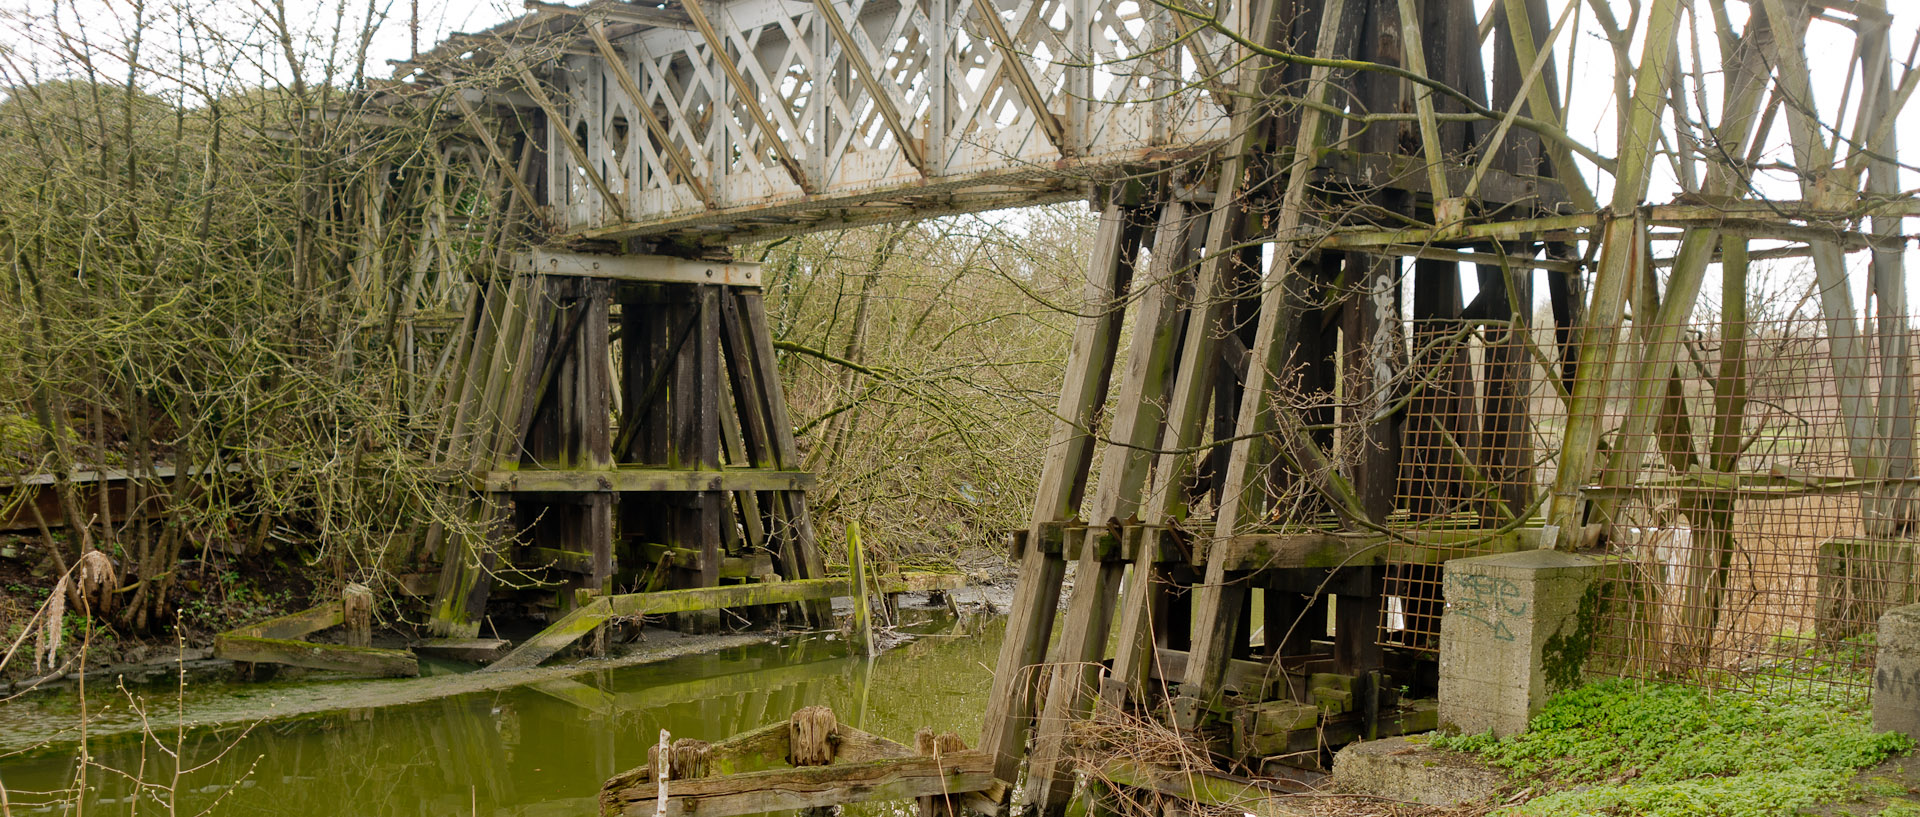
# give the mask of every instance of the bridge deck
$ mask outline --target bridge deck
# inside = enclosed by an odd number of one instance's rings
[[[1225,103],[1204,88],[1229,78],[1202,73],[1225,44],[1214,35],[1181,31],[1163,8],[1130,0],[820,0],[678,0],[654,8],[598,0],[579,7],[530,4],[530,13],[485,32],[459,35],[401,66],[395,88],[456,88],[464,92],[455,109],[500,115],[510,140],[530,136],[537,148],[523,193],[540,199],[556,232],[588,240],[671,235],[706,243],[1084,197],[1089,186],[1135,166],[1194,157],[1226,137]],[[489,146],[503,165],[513,145]]]

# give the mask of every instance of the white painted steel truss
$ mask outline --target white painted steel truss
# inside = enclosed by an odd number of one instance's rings
[[[1226,39],[1179,23],[1150,0],[680,0],[658,7],[598,0],[579,7],[531,5],[529,14],[485,33],[460,35],[401,68],[401,78],[489,92],[484,98],[530,115],[549,110],[565,127],[544,129],[545,204],[558,231],[586,239],[675,235],[710,241],[871,223],[913,214],[963,212],[1087,196],[1088,185],[1136,166],[1196,155],[1227,137],[1226,102],[1204,89],[1231,85],[1210,67],[1233,64]],[[497,93],[516,84],[526,93]]]

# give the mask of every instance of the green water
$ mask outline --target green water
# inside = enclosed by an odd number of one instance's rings
[[[678,737],[715,740],[783,719],[802,705],[827,704],[843,722],[907,743],[922,725],[976,742],[1004,620],[982,619],[936,626],[929,634],[870,659],[851,657],[844,642],[815,636],[590,673],[558,681],[457,695],[427,702],[177,733],[156,724],[155,734],[107,740],[92,748],[85,795],[76,795],[78,752],[72,749],[0,757],[1,814],[77,813],[76,798],[87,814],[360,815],[597,815],[596,796],[604,779],[641,764],[663,728]],[[66,703],[25,699],[0,705],[0,737],[22,742],[11,730],[47,730],[71,713]],[[312,694],[350,698],[382,681],[345,681],[310,685]],[[247,695],[243,687],[195,689],[194,697]],[[176,741],[182,747],[178,764],[168,755]],[[902,811],[884,806],[865,813]]]

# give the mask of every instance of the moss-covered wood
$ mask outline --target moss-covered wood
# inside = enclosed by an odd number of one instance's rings
[[[270,639],[297,639],[344,623],[344,612],[341,602],[331,601],[307,609],[231,630],[229,635],[254,637]]]
[[[853,591],[854,582],[847,577],[747,584],[598,597],[562,618],[489,667],[494,670],[537,666],[611,617],[658,615],[821,600],[849,596]],[[874,583],[881,594],[953,589],[964,586],[965,578],[961,575],[919,572],[878,579]]]
[[[515,492],[618,492],[777,491],[802,490],[813,487],[816,481],[812,474],[800,471],[739,468],[722,470],[639,468],[628,467],[609,470],[500,470],[475,473],[472,479],[474,489],[482,491]]]
[[[502,639],[476,639],[430,639],[412,644],[409,649],[418,655],[478,663],[485,663],[495,660],[505,654],[511,643]]]
[[[762,771],[726,776],[670,781],[665,812],[659,812],[656,784],[610,784],[601,794],[601,813],[608,816],[664,814],[668,817],[720,817],[826,807],[847,803],[881,800],[903,800],[936,795],[986,791],[994,786],[990,756],[977,750],[936,757],[913,757]]]
[[[369,675],[407,677],[419,675],[418,663],[412,654],[402,650],[305,642],[292,639],[267,638],[228,633],[216,637],[214,651],[216,657],[242,662],[280,664],[315,669],[341,671]]]

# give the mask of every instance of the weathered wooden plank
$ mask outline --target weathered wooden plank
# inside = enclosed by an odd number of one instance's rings
[[[411,644],[410,649],[417,655],[477,663],[485,663],[496,660],[504,655],[512,644],[506,639],[430,639]]]
[[[1163,768],[1126,759],[1110,762],[1103,771],[1104,778],[1114,784],[1149,789],[1209,806],[1222,807],[1257,817],[1304,817],[1313,813],[1311,807],[1304,803],[1297,807],[1286,804],[1283,799],[1287,793],[1246,779],[1239,779],[1208,770],[1188,768]]]
[[[1238,693],[1243,699],[1256,700],[1274,697],[1271,693],[1277,688],[1284,689],[1285,677],[1280,670],[1263,662],[1243,659],[1230,659],[1221,688]],[[1185,650],[1159,648],[1154,651],[1152,666],[1148,670],[1148,678],[1178,684],[1185,676],[1189,655]]]
[[[719,575],[724,579],[762,578],[776,574],[771,555],[764,552],[750,552],[743,556],[728,556],[720,560]],[[664,556],[672,567],[691,568],[697,565],[700,554],[696,550],[651,543],[639,544],[643,564],[655,564]]]
[[[735,468],[714,470],[638,468],[625,467],[608,470],[525,470],[476,472],[469,480],[473,490],[492,492],[649,492],[770,491],[806,490],[818,482],[810,472]]]
[[[612,293],[611,282],[590,279],[580,286],[583,298],[580,308],[586,311],[585,323],[576,354],[576,363],[580,373],[578,411],[580,461],[584,467],[599,470],[613,469],[612,404],[613,375],[610,345]],[[591,560],[587,578],[580,584],[596,592],[605,591],[614,571],[613,515],[614,497],[606,494],[589,495],[580,512],[581,536]]]
[[[1397,530],[1390,534],[1310,530],[1285,533],[1244,533],[1213,542],[1193,541],[1182,545],[1179,534],[1165,525],[1139,524],[1096,526],[1066,522],[1040,526],[1044,550],[1071,558],[1086,558],[1089,554],[1103,561],[1137,561],[1146,547],[1148,563],[1188,561],[1199,567],[1211,559],[1221,559],[1229,572],[1247,572],[1276,569],[1329,568],[1381,563],[1391,542],[1393,562],[1436,564],[1466,552],[1482,555],[1508,552],[1528,547],[1529,527],[1507,532],[1477,528],[1428,528]],[[1866,483],[1854,479],[1832,484],[1778,482],[1774,488],[1755,489],[1766,497],[1823,493],[1842,493],[1860,490]],[[1661,487],[1683,492],[1724,493],[1711,474],[1699,485],[1676,479],[1658,483]]]
[[[722,289],[717,286],[704,285],[696,287],[697,339],[697,369],[690,408],[694,417],[692,463],[697,469],[721,469],[720,421],[721,353],[718,298]],[[721,526],[726,523],[722,500],[728,498],[726,493],[709,490],[698,495],[688,522],[694,526],[694,541],[684,543],[701,551],[700,579],[702,587],[718,585],[722,546]]]
[[[576,640],[590,632],[608,617],[609,597],[598,597],[588,604],[576,608],[534,636],[523,642],[511,652],[488,666],[488,670],[516,669],[536,666]]]
[[[1202,249],[1235,243],[1246,225],[1236,201],[1250,149],[1228,155],[1215,181],[1214,206],[1206,218],[1206,230],[1193,230],[1185,255],[1199,264],[1164,424],[1165,428],[1149,494],[1140,517],[1150,526],[1185,517],[1188,488],[1200,456],[1195,450],[1205,430],[1207,408],[1216,390],[1220,339],[1231,335],[1225,320],[1229,310],[1229,282],[1236,276],[1235,253],[1202,253]],[[1121,616],[1112,676],[1117,690],[1130,697],[1143,694],[1156,640],[1162,634],[1185,641],[1186,631],[1158,612],[1168,607],[1170,578],[1161,561],[1160,546],[1149,547],[1143,535],[1140,548],[1134,553],[1135,567],[1125,592],[1129,602]],[[1251,106],[1242,106],[1234,115],[1244,148],[1251,148]],[[1258,88],[1255,78],[1242,75],[1242,88]]]
[[[330,601],[308,609],[237,628],[227,634],[238,636],[247,636],[270,639],[295,639],[345,623],[342,602]]]
[[[658,811],[657,784],[637,783],[603,790],[601,798],[602,815],[663,815],[667,817],[720,817],[825,807],[844,803],[902,799],[989,790],[995,783],[990,754],[980,751],[966,751],[934,757],[911,757],[856,763],[844,763],[670,781],[664,812]]]
[[[758,392],[753,398],[758,401],[757,408],[769,436],[770,448],[775,464],[782,468],[795,468],[800,462],[792,424],[778,374],[778,366],[761,293],[751,289],[733,290],[745,341],[751,345],[750,352]],[[777,513],[785,518],[791,539],[791,558],[782,558],[797,575],[788,578],[820,578],[827,573],[819,550],[804,492],[784,491],[773,495]],[[822,600],[804,606],[807,618],[816,626],[824,626],[833,619],[830,606]]]
[[[266,638],[227,633],[216,636],[214,650],[215,657],[241,662],[272,663],[309,668],[385,676],[417,676],[419,672],[416,659],[405,651],[379,648],[313,643],[290,639]]]
[[[564,572],[591,576],[594,572],[593,554],[535,546],[529,546],[521,550],[521,565],[529,569],[542,566]]]
[[[1128,228],[1124,209],[1110,204],[1103,212],[1081,299],[1083,314],[1078,320],[1046,457],[1042,466],[1032,518],[1035,540],[1042,524],[1068,519],[1082,500],[1093,453],[1093,439],[1088,429],[1098,426],[1098,413],[1106,401],[1124,310],[1117,307],[1127,288],[1130,266],[1123,263],[1139,233]],[[1016,778],[1034,706],[1031,693],[1035,678],[1029,668],[1043,661],[1052,631],[1065,560],[1036,546],[1026,549],[1007,630],[999,652],[983,728],[982,748],[997,756],[996,775],[1009,782]]]
[[[1215,536],[1233,536],[1251,515],[1250,500],[1265,495],[1254,484],[1265,463],[1262,433],[1291,420],[1270,409],[1270,402],[1290,351],[1280,341],[1290,329],[1292,291],[1287,281],[1299,275],[1300,247],[1289,241],[1275,247],[1273,276],[1280,282],[1263,290],[1253,351],[1233,433],[1235,440],[1222,480],[1221,501],[1215,516]],[[1234,649],[1233,639],[1246,595],[1246,587],[1225,581],[1225,564],[1208,563],[1205,581],[1200,585],[1194,627],[1194,654],[1181,693],[1185,703],[1175,708],[1176,721],[1184,727],[1195,727],[1199,711],[1218,694],[1219,680]],[[1275,227],[1278,235],[1292,236],[1306,216],[1308,173],[1291,172]],[[1321,147],[1323,118],[1319,109],[1309,108],[1301,114],[1293,162],[1297,168],[1312,162]],[[1329,58],[1337,54],[1347,0],[1329,0],[1322,12],[1315,53]],[[1330,70],[1315,65],[1306,93],[1309,100],[1323,100],[1327,91]],[[1335,482],[1342,480],[1338,474],[1329,472],[1323,478]]]
[[[660,615],[761,605],[823,600],[851,595],[853,584],[847,577],[761,583],[596,597],[592,603],[577,609],[528,640],[487,669],[520,669],[538,665],[612,616]],[[896,577],[885,577],[875,581],[881,593],[918,592],[964,587],[965,577],[957,574],[909,573]]]
[[[869,657],[877,654],[872,628],[872,619],[867,591],[867,580],[864,555],[858,520],[849,523],[847,531],[847,541],[849,568],[852,580],[853,618],[851,625],[851,639],[857,651]]]
[[[854,592],[854,581],[848,577],[786,581],[608,596],[611,616],[650,615],[848,597]],[[898,579],[884,578],[873,582],[884,592],[918,592],[962,586],[965,578],[955,574],[909,573]]]
[[[1152,460],[1150,451],[1163,435],[1163,408],[1169,400],[1183,320],[1179,299],[1187,238],[1186,205],[1174,200],[1162,207],[1154,236],[1158,252],[1144,280],[1118,406],[1111,434],[1115,441],[1106,448],[1091,513],[1095,521],[1136,517]],[[1055,658],[1058,665],[1041,709],[1034,752],[1028,762],[1027,802],[1039,806],[1042,814],[1060,814],[1071,798],[1076,780],[1071,764],[1065,762],[1068,749],[1067,732],[1090,711],[1114,617],[1125,561],[1104,557],[1088,529]],[[1133,257],[1123,257],[1124,278],[1132,278]]]
[[[472,470],[496,466],[519,445],[517,424],[509,424],[509,418],[516,418],[532,377],[538,376],[530,362],[534,344],[527,342],[530,333],[537,333],[552,312],[544,300],[533,296],[526,276],[511,276],[496,329],[498,339],[489,352],[485,378],[467,442],[466,467]],[[492,529],[486,533],[467,534],[445,551],[441,579],[429,620],[429,631],[440,637],[475,637],[493,579],[492,571],[497,555],[492,543],[511,539],[512,529],[494,504],[477,498],[467,504],[469,517],[476,527]]]

